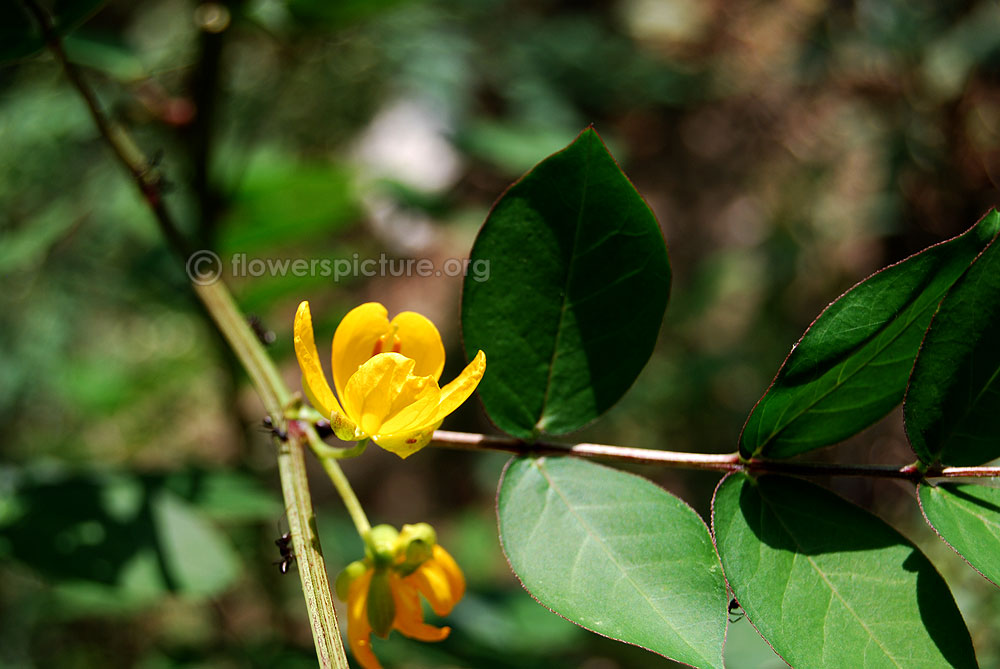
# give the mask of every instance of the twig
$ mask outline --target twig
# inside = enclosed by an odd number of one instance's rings
[[[172,247],[185,259],[190,255],[192,250],[165,207],[162,197],[162,183],[151,168],[151,163],[123,129],[105,116],[93,91],[84,81],[78,68],[69,60],[49,15],[35,0],[21,0],[38,24],[47,47],[61,66],[67,78],[85,101],[93,121],[105,141],[128,171],[154,215],[163,233]]]
[[[517,455],[570,455],[588,458],[598,458],[646,464],[655,464],[693,469],[704,469],[728,472],[741,468],[738,454],[706,454],[679,452],[586,443],[581,443],[570,445],[546,442],[529,443],[515,438],[438,430],[434,434],[430,445],[463,450],[488,450],[508,452]]]
[[[898,479],[917,481],[927,478],[985,478],[1000,477],[1000,467],[933,467],[923,470],[915,465],[845,465],[778,460],[757,460],[741,461],[738,453],[724,454],[708,454],[670,451],[589,443],[563,444],[548,442],[529,443],[516,438],[437,430],[430,445],[447,448],[477,451],[487,450],[507,452],[517,455],[566,455],[698,470],[708,470],[724,472],[743,471],[762,473],[780,473],[804,476],[849,476]]]

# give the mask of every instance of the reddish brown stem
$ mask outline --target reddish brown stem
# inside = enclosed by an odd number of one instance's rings
[[[708,454],[670,451],[589,443],[563,444],[548,442],[529,443],[515,438],[439,430],[434,433],[432,445],[447,448],[467,450],[489,450],[507,452],[517,455],[567,455],[698,470],[710,470],[723,472],[744,471],[760,473],[779,473],[803,476],[852,476],[909,480],[916,482],[926,478],[1000,477],[1000,467],[933,467],[923,470],[916,465],[846,465],[778,460],[741,460],[738,453],[722,454]]]

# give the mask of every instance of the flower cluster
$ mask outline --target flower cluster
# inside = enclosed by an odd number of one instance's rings
[[[445,363],[445,352],[438,329],[425,317],[413,312],[401,312],[389,322],[386,308],[377,302],[363,304],[348,312],[336,330],[332,346],[332,366],[335,395],[324,375],[316,347],[308,301],[299,304],[294,323],[294,347],[303,376],[303,388],[312,405],[329,419],[337,437],[347,441],[371,438],[376,444],[404,458],[424,447],[444,418],[460,406],[475,390],[485,371],[485,355],[481,350],[458,377],[443,387],[437,385]]]
[[[453,558],[437,544],[434,530],[425,523],[404,526],[400,532],[387,524],[373,527],[366,536],[366,557],[347,566],[336,580],[337,595],[348,604],[348,642],[354,656],[364,669],[380,669],[380,665],[371,648],[371,633],[385,638],[393,628],[408,637],[423,641],[442,641],[450,632],[450,628],[433,626],[424,622],[420,596],[424,595],[436,615],[447,615],[464,594],[465,585],[464,576]]]

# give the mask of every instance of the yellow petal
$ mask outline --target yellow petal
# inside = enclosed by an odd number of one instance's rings
[[[481,350],[475,358],[457,378],[440,390],[440,394],[436,396],[430,393],[397,414],[381,426],[380,433],[384,435],[411,434],[425,434],[429,427],[431,432],[438,427],[445,417],[456,409],[468,398],[478,385],[485,370],[485,355]],[[426,445],[426,440],[421,446]]]
[[[393,625],[404,635],[418,640],[431,642],[440,641],[447,638],[451,629],[447,627],[440,628],[424,623],[422,610],[417,589],[394,573],[392,589],[396,607],[396,617]]]
[[[413,431],[421,431],[432,425],[440,424],[443,419],[461,405],[475,390],[482,378],[486,365],[484,352],[479,351],[474,359],[457,378],[440,389],[440,399],[434,410],[421,416],[420,420],[410,424],[407,429]]]
[[[370,638],[372,630],[368,620],[366,602],[373,572],[370,568],[366,573],[352,581],[348,590],[348,642],[354,657],[364,669],[381,669],[381,665],[372,651]]]
[[[422,406],[428,403],[427,396],[436,397],[440,391],[432,378],[413,376],[414,361],[397,353],[382,353],[373,357],[358,368],[347,383],[342,397],[346,414],[364,433],[373,437],[380,434],[384,423],[418,402]]]
[[[341,412],[340,406],[330,387],[322,369],[315,342],[309,305],[307,301],[303,301],[299,306],[295,316],[293,329],[294,335],[294,346],[297,359],[303,375],[303,385],[305,393],[311,404],[327,418],[335,411]]]
[[[385,307],[379,303],[371,302],[360,305],[347,313],[337,328],[332,343],[332,361],[334,385],[339,395],[343,400],[347,384],[358,368],[372,357],[376,344],[382,336],[391,332]]]
[[[454,558],[443,548],[436,543],[433,549],[433,560],[443,569],[447,576],[451,585],[453,601],[457,603],[464,595],[466,585],[464,575]]]
[[[441,389],[441,406],[438,411],[444,410],[446,416],[459,407],[475,390],[485,373],[486,361],[484,352],[480,350],[472,361],[456,378]]]
[[[416,361],[414,373],[419,376],[432,376],[437,382],[443,370],[445,359],[445,350],[438,330],[430,320],[418,313],[407,311],[399,314],[392,319],[390,325],[399,341],[400,346],[397,352]]]
[[[437,423],[419,431],[374,436],[373,441],[382,448],[394,453],[404,459],[426,446],[432,438],[434,432],[441,424]]]
[[[426,561],[407,578],[427,600],[436,614],[440,616],[448,615],[457,601],[452,592],[452,583],[443,567],[434,560],[434,558]]]
[[[424,392],[421,396],[408,405],[402,408],[384,422],[379,433],[383,435],[396,434],[408,434],[420,431],[426,425],[429,418],[435,415],[441,400],[441,391],[437,388],[437,384],[433,382],[433,388]]]

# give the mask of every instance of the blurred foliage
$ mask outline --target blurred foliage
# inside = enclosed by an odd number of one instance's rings
[[[167,0],[133,3],[113,0],[80,26],[65,45],[110,113],[131,128],[170,186],[168,202],[189,233],[217,250],[242,306],[277,334],[272,351],[297,387],[289,334],[294,305],[310,298],[318,332],[328,335],[346,310],[366,298],[425,313],[439,324],[449,349],[447,377],[460,369],[457,277],[256,276],[233,265],[234,253],[253,259],[431,258],[463,258],[492,201],[523,171],[594,122],[663,225],[674,271],[672,298],[656,354],[634,387],[611,413],[578,436],[587,440],[685,450],[732,452],[743,420],[802,331],[825,304],[873,270],[965,229],[997,201],[1000,172],[1000,10],[995,2],[609,0],[602,2],[459,0],[251,0],[212,4]],[[274,541],[283,531],[273,445],[258,425],[263,411],[187,290],[186,277],[51,57],[42,54],[0,68],[0,418],[5,426],[0,507],[0,665],[14,667],[314,666],[297,578],[278,574]],[[512,577],[497,546],[492,496],[504,457],[428,450],[405,462],[374,451],[345,466],[375,523],[432,522],[469,575],[470,593],[449,618],[454,633],[444,644],[416,644],[396,636],[375,646],[390,667],[661,667],[657,657],[589,634],[535,605]],[[984,667],[1000,662],[1000,599],[908,512],[896,512],[892,501],[913,492],[889,487],[877,509],[919,543],[953,587]],[[328,567],[333,574],[362,549],[318,469],[311,480]],[[836,449],[840,460],[910,461],[897,416]],[[731,627],[726,659],[735,668],[781,665],[743,621]],[[706,514],[714,475],[643,470]],[[472,403],[448,421],[451,429],[491,429]],[[836,490],[871,506],[873,482],[837,481]]]

